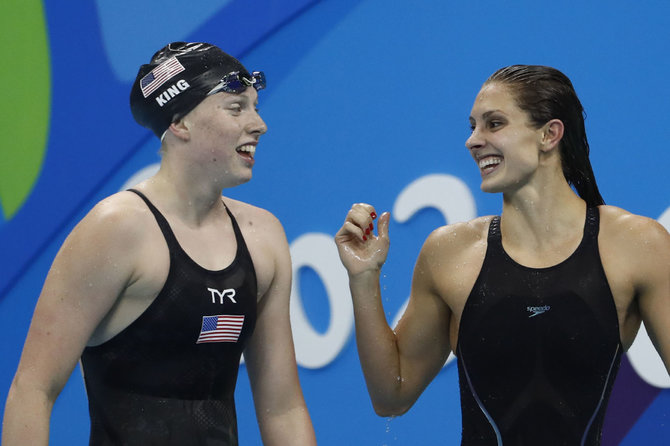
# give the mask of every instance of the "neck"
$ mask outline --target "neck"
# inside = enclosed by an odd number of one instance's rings
[[[141,184],[141,188],[147,191],[160,207],[162,211],[176,216],[187,224],[196,226],[201,224],[212,214],[223,209],[221,197],[222,187],[207,179],[202,176],[189,175],[181,170],[170,169],[168,164],[163,162],[158,173]]]
[[[545,184],[541,187],[534,187],[528,186],[512,193],[504,193],[503,198],[503,210],[501,220],[501,230],[505,239],[510,244],[532,246],[536,248],[546,247],[556,244],[560,244],[562,240],[581,234],[585,218],[586,204],[572,189],[563,177],[553,184]]]

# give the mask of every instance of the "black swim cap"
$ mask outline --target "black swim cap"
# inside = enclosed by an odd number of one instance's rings
[[[172,122],[184,116],[199,104],[220,81],[223,77],[232,72],[237,72],[247,78],[252,77],[240,62],[217,47],[207,43],[197,43],[175,42],[169,44],[154,54],[149,64],[144,64],[140,68],[130,93],[130,105],[133,116],[139,124],[150,129],[160,138]]]

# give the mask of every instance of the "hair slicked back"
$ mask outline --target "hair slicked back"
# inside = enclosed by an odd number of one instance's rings
[[[584,121],[585,115],[583,107],[569,78],[557,69],[539,65],[512,65],[498,70],[488,78],[485,84],[498,83],[507,86],[516,100],[518,106],[527,113],[532,124],[538,129],[552,119],[558,119],[563,122],[565,130],[559,146],[564,176],[568,182],[586,202],[588,206],[597,206],[605,203],[598,189],[589,157],[590,150],[586,134]]]

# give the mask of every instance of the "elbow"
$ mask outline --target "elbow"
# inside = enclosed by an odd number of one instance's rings
[[[386,402],[373,401],[373,408],[375,412],[378,416],[387,418],[392,417],[400,416],[404,414],[411,408],[412,404],[405,404]]]
[[[376,414],[381,417],[392,417],[404,415],[414,405],[421,392],[416,392],[413,388],[403,385],[403,380],[399,379],[393,383],[392,387],[388,387],[382,388],[378,387],[371,389],[369,386],[368,390],[373,408]]]
[[[37,402],[51,410],[51,409],[63,386],[47,385],[41,386],[37,384],[33,380],[23,377],[21,373],[17,372],[8,391],[7,400],[7,404],[21,404],[27,401]]]

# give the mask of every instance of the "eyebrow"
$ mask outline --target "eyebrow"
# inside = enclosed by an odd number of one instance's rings
[[[258,97],[258,96],[253,100],[247,96],[243,94],[238,94],[230,93],[224,100],[224,101],[232,103],[238,102],[247,103],[251,103],[255,106],[257,106],[259,102]]]
[[[225,106],[229,106],[235,104],[239,104],[243,106],[249,103],[250,101],[249,99],[243,96],[239,95],[232,95],[232,93],[230,97],[225,97],[223,100],[222,104]]]
[[[483,119],[487,119],[489,117],[493,114],[498,112],[503,113],[505,113],[498,109],[493,109],[495,110],[490,110],[483,113],[482,116]],[[476,120],[471,116],[468,118],[473,121]]]

